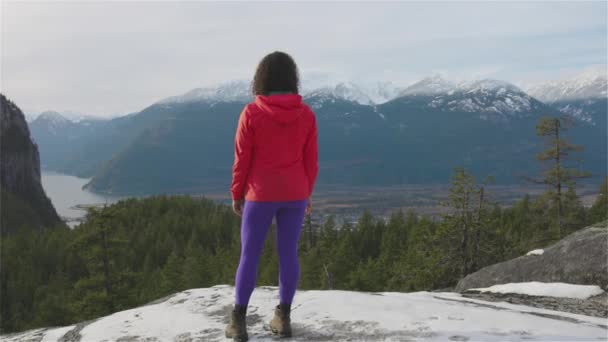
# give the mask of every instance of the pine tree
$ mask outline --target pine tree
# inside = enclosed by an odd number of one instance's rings
[[[486,208],[488,205],[488,194],[486,190],[486,186],[494,182],[493,177],[488,177],[480,187],[476,190],[477,200],[477,209],[475,214],[474,231],[471,256],[470,269],[473,272],[480,268],[479,267],[481,257],[482,247],[481,245],[484,238],[482,235],[486,233],[488,225],[488,214]]]
[[[460,276],[464,277],[470,272],[470,255],[472,234],[475,223],[475,203],[477,191],[473,176],[463,168],[456,168],[451,181],[451,186],[449,192],[448,202],[443,204],[449,207],[450,212],[443,217],[444,228],[441,232],[441,240],[445,246],[454,258],[453,260],[459,262]],[[457,244],[456,240],[460,241]]]
[[[589,220],[591,224],[601,222],[608,219],[608,175],[604,180],[600,187],[598,196],[590,209],[589,214]]]
[[[329,216],[322,225],[320,233],[320,240],[318,246],[318,258],[320,262],[320,270],[321,274],[320,287],[326,289],[333,289],[335,285],[335,273],[333,270],[335,261],[334,257],[336,245],[339,239],[339,234],[337,225],[333,216]]]
[[[72,246],[84,261],[87,269],[87,276],[77,281],[75,288],[79,301],[76,305],[76,310],[80,312],[86,317],[93,317],[111,312],[132,304],[132,284],[134,280],[134,275],[124,263],[127,242],[118,226],[113,220],[115,213],[112,207],[100,209],[91,208],[87,215],[87,226],[79,231],[80,234],[74,242]]]
[[[441,226],[438,226],[425,217],[423,217],[410,229],[408,237],[408,246],[404,253],[396,263],[392,272],[393,276],[394,290],[413,291],[418,291],[433,288],[452,286],[454,281],[458,278],[460,272],[455,272],[452,255],[441,242],[442,238]]]
[[[563,204],[563,225],[564,233],[568,234],[577,230],[585,226],[586,220],[586,213],[584,208],[580,199],[576,193],[573,187],[570,186],[564,195]]]
[[[562,238],[563,214],[563,190],[567,187],[574,187],[577,179],[589,177],[590,174],[568,165],[569,158],[573,152],[579,152],[583,150],[582,146],[572,144],[566,140],[563,135],[572,122],[566,118],[550,117],[542,117],[536,127],[537,135],[543,139],[545,143],[545,149],[537,154],[537,158],[546,168],[542,174],[542,180],[536,182],[548,185],[550,193],[556,206],[556,216],[557,232],[558,238]]]
[[[162,270],[161,277],[161,282],[160,286],[164,294],[168,294],[183,290],[184,289],[183,280],[183,260],[174,250],[169,256]]]

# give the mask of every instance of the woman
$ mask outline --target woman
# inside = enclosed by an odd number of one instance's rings
[[[315,115],[298,94],[299,80],[297,65],[287,53],[273,52],[262,59],[257,68],[251,89],[256,99],[244,108],[240,116],[235,139],[235,156],[231,189],[234,213],[242,216],[241,231],[241,256],[235,279],[235,303],[230,322],[226,329],[226,336],[237,341],[248,340],[245,317],[248,303],[256,283],[258,262],[268,230],[274,217],[277,225],[276,238],[279,257],[279,285],[280,303],[275,307],[274,317],[270,322],[270,330],[282,337],[291,337],[290,310],[300,273],[297,252],[297,245],[304,216],[312,210],[310,199],[318,172],[317,131]]]

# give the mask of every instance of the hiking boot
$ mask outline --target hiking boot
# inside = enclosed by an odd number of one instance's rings
[[[228,338],[232,338],[236,342],[244,342],[248,341],[248,337],[246,323],[246,311],[247,307],[242,305],[236,304],[234,308],[231,313],[231,321],[227,326],[225,332],[225,336]]]
[[[290,314],[291,304],[280,304],[275,307],[275,311],[273,319],[270,322],[270,328],[273,333],[277,334],[281,337],[292,337],[292,331],[290,321]]]

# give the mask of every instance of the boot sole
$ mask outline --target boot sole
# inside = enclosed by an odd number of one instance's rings
[[[225,335],[226,338],[233,338],[233,341],[236,342],[247,342],[248,340],[248,335],[233,336],[227,333]]]
[[[279,332],[278,330],[271,327],[270,326],[270,330],[271,330],[273,334],[277,335],[282,338],[287,338],[292,337],[292,333],[290,332]]]

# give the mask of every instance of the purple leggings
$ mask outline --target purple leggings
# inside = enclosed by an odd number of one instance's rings
[[[258,263],[267,233],[271,225],[273,217],[276,217],[276,240],[279,259],[279,283],[280,303],[291,304],[296,290],[300,271],[297,250],[299,237],[305,214],[307,200],[279,202],[257,202],[245,201],[242,215],[241,234],[241,254],[235,280],[235,300],[236,304],[247,306],[256,284]]]

